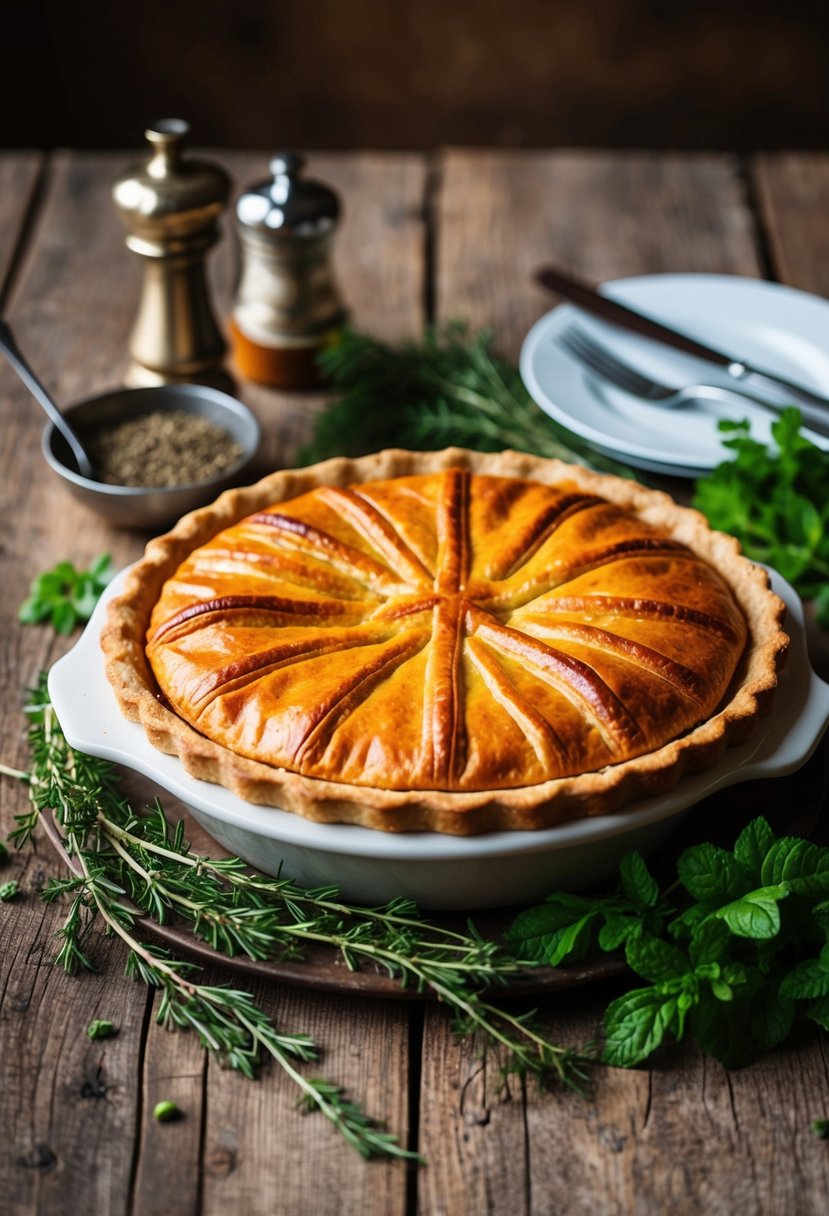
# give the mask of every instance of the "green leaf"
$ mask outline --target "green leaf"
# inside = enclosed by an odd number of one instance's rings
[[[710,915],[694,926],[689,947],[689,959],[696,968],[703,963],[722,962],[728,953],[731,942],[731,934],[726,924]]]
[[[688,959],[677,947],[661,939],[653,937],[630,938],[626,946],[626,958],[629,965],[635,972],[652,983],[657,984],[684,976],[690,969]]]
[[[659,887],[649,870],[641,854],[636,850],[624,856],[620,864],[620,873],[623,890],[632,902],[647,908],[655,907],[659,899]]]
[[[644,1060],[658,1048],[677,1013],[677,998],[672,996],[666,997],[651,987],[632,990],[612,1002],[605,1013],[605,1043],[602,1057],[605,1063],[620,1067],[630,1067]]]
[[[18,611],[18,618],[22,623],[33,624],[38,623],[48,617],[51,609],[50,604],[37,595],[32,594],[23,601]]]
[[[785,976],[780,985],[780,994],[785,997],[796,999],[805,998],[815,998],[829,996],[829,973],[821,965],[819,959],[810,959],[801,963]]]
[[[811,1002],[806,1012],[808,1017],[825,1029],[829,1031],[829,996],[824,996],[818,998]]]
[[[642,921],[640,917],[627,915],[621,913],[611,912],[605,914],[605,919],[598,935],[598,944],[603,951],[608,952],[616,949],[631,938],[640,934],[642,930]]]
[[[793,893],[812,896],[829,894],[829,849],[795,837],[785,837],[775,843],[768,852],[761,869],[761,879],[765,886],[786,882]]]
[[[71,562],[61,561],[52,569],[37,576],[31,585],[30,594],[18,609],[18,617],[23,623],[34,624],[49,619],[54,629],[61,634],[70,634],[78,621],[86,621],[91,617],[101,593],[115,573],[109,555],[105,554],[94,561],[89,571],[77,570]]]
[[[780,911],[777,902],[786,897],[790,891],[785,883],[750,891],[738,900],[718,910],[716,916],[722,919],[734,934],[741,937],[756,939],[768,939],[776,936],[780,929]]]
[[[690,894],[697,900],[715,905],[731,901],[743,894],[751,887],[744,869],[732,854],[710,843],[705,843],[687,849],[678,860],[677,867],[679,878]]]
[[[689,1013],[689,1027],[692,1037],[702,1051],[716,1059],[727,1068],[740,1068],[751,1062],[756,1057],[757,1049],[752,1036],[748,1033],[741,1001],[724,1002],[719,1000],[710,992],[702,990],[697,1004]]]
[[[752,997],[749,1007],[749,1024],[752,1035],[763,1052],[770,1050],[782,1043],[788,1037],[794,1022],[796,1006],[792,999],[780,995],[779,983],[766,982],[759,985],[756,994]]]
[[[589,944],[589,935],[585,932],[598,912],[598,902],[583,897],[560,893],[541,905],[525,910],[512,923],[504,936],[514,952],[527,961],[545,962],[554,966],[569,954],[575,962],[583,955]]]
[[[69,601],[64,600],[54,604],[51,613],[51,622],[54,629],[60,634],[67,635],[71,633],[77,621],[77,616],[73,607]]]
[[[740,835],[735,843],[734,850],[734,856],[756,880],[760,879],[761,867],[766,856],[775,841],[775,836],[770,826],[765,818],[759,817],[749,823]]]

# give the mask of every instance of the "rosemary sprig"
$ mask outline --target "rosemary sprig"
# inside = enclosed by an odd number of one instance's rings
[[[587,1057],[548,1042],[527,1016],[499,1009],[483,997],[484,990],[512,978],[523,968],[495,942],[485,940],[470,927],[467,934],[446,930],[423,919],[412,902],[400,899],[373,909],[346,904],[334,888],[303,889],[291,880],[250,873],[239,858],[213,859],[191,853],[181,822],[172,827],[158,802],[140,817],[121,794],[113,765],[71,748],[59,728],[42,676],[29,710],[32,771],[0,770],[28,782],[32,812],[20,817],[13,836],[18,846],[30,838],[42,809],[52,809],[69,855],[77,859],[79,873],[50,881],[43,893],[46,900],[69,899],[69,911],[59,933],[58,961],[69,971],[94,967],[85,945],[86,930],[96,916],[129,947],[127,972],[160,991],[159,1022],[196,1031],[204,1047],[220,1056],[232,1067],[251,1077],[259,1060],[270,1055],[300,1089],[300,1103],[323,1113],[362,1155],[413,1156],[328,1081],[308,1078],[297,1065],[317,1059],[316,1047],[307,1036],[281,1033],[245,991],[202,985],[192,977],[197,968],[143,942],[136,936],[136,921],[143,913],[161,925],[174,916],[191,924],[194,934],[225,955],[245,954],[252,959],[300,957],[308,944],[325,944],[338,950],[349,967],[376,965],[403,986],[430,990],[453,1011],[458,1033],[476,1033],[504,1057],[503,1071],[534,1076],[541,1084],[553,1078],[577,1089],[584,1080]]]
[[[508,447],[632,477],[632,470],[602,455],[543,413],[529,395],[515,366],[490,352],[490,337],[485,331],[471,337],[464,323],[452,322],[438,329],[427,330],[421,340],[392,345],[350,330],[320,356],[321,367],[336,395],[315,418],[313,438],[299,457],[306,464],[336,455],[356,456],[390,446],[430,450],[456,445],[493,453]]]

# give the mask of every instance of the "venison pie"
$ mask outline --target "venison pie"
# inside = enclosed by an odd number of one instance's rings
[[[490,455],[452,449],[437,453],[386,452],[272,475],[248,489],[230,491],[150,544],[110,611],[102,640],[109,679],[126,716],[142,723],[153,745],[179,755],[189,774],[225,785],[248,801],[278,806],[313,819],[397,831],[428,829],[458,834],[544,827],[572,818],[616,811],[628,798],[666,791],[687,771],[713,765],[729,744],[742,742],[770,703],[789,640],[780,627],[785,606],[769,589],[766,573],[740,555],[736,540],[711,530],[702,516],[632,482],[513,452]]]

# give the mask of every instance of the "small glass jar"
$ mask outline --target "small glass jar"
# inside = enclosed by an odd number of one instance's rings
[[[236,209],[237,225],[241,243],[241,273],[230,324],[236,370],[245,378],[279,388],[310,388],[321,380],[316,360],[320,350],[338,336],[346,316],[331,267],[331,245],[340,215],[340,202],[334,191],[322,183],[302,177],[303,157],[284,151],[270,161],[271,179],[249,187],[239,198]]]

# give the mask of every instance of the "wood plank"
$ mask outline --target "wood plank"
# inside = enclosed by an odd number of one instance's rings
[[[275,1064],[268,1067],[256,1085],[211,1063],[208,1076],[204,1206],[205,1216],[242,1212],[247,1216],[271,1216],[275,1211],[313,1216],[394,1216],[405,1211],[406,1166],[402,1163],[378,1161],[363,1163],[320,1114],[298,1115],[296,1086]],[[255,995],[285,1029],[309,1032],[325,1051],[321,1062],[303,1069],[310,1075],[335,1080],[370,1114],[381,1118],[406,1144],[408,1110],[405,1015],[391,1003],[339,999],[257,986]]]
[[[552,298],[531,282],[534,270],[546,261],[596,282],[630,275],[668,270],[731,273],[756,276],[760,273],[752,227],[733,159],[726,156],[637,153],[457,151],[445,155],[438,201],[436,300],[438,318],[462,317],[474,327],[491,328],[503,353],[514,359],[530,326],[552,305]]]
[[[829,201],[829,155],[814,153],[786,153],[759,155],[751,159],[749,169],[759,210],[759,218],[770,263],[769,271],[779,282],[829,298],[829,228],[826,218]],[[817,671],[825,679],[829,679],[829,632],[816,626],[813,605],[806,606],[810,657]]]
[[[490,1099],[473,1044],[455,1044],[441,1010],[425,1010],[420,1146],[430,1165],[420,1184],[422,1213],[572,1212],[577,1213],[733,1211],[732,1195],[740,1195],[740,1211],[800,1210],[826,1192],[822,1165],[804,1166],[811,1110],[823,1113],[824,1064],[815,1040],[730,1077],[691,1049],[657,1069],[601,1072],[592,1101],[561,1092],[519,1094],[513,1087],[511,1103]],[[631,154],[461,152],[446,156],[437,206],[437,319],[457,316],[493,330],[500,348],[514,357],[528,328],[551,302],[531,285],[531,270],[546,259],[593,280],[654,271],[723,271],[755,276],[760,272],[754,231],[734,162],[728,157]],[[552,1041],[573,1045],[593,1039],[613,990],[599,989],[544,1003],[543,1019]],[[781,1144],[798,1143],[797,1169],[781,1164]],[[742,1121],[737,1131],[729,1096],[738,1094]],[[794,1111],[804,1112],[794,1129]],[[750,1109],[765,1112],[752,1121]]]
[[[94,931],[88,944],[102,975],[72,978],[51,967],[62,910],[42,904],[36,892],[58,867],[42,844],[40,853],[13,859],[9,872],[20,875],[24,894],[0,916],[0,1021],[2,1025],[4,1082],[0,1086],[0,1192],[21,1210],[126,1212],[135,1125],[135,1096],[147,993],[123,977],[123,950]],[[22,346],[61,401],[113,384],[134,304],[124,286],[130,275],[107,194],[115,160],[58,157],[51,168],[45,194],[7,309]],[[0,606],[4,620],[11,623],[34,575],[66,556],[82,564],[106,548],[122,563],[140,551],[140,540],[110,530],[71,501],[43,464],[39,449],[42,416],[7,365],[0,366],[3,424],[0,430],[0,502],[6,522]],[[5,762],[21,767],[27,763],[22,691],[70,645],[46,627],[23,627],[13,623],[3,630],[4,661],[0,665],[0,724]],[[5,780],[0,785],[0,834],[5,835],[27,803],[25,790]],[[122,1028],[116,1039],[91,1043],[85,1031],[93,1017],[108,1017]]]
[[[40,152],[28,152],[12,153],[7,152],[0,155],[0,229],[0,299],[4,299],[10,285],[9,278],[14,257],[24,238],[24,225],[30,208],[35,202],[35,193],[45,166],[45,157]]]
[[[750,166],[774,277],[788,285],[829,297],[829,228],[826,219],[829,202],[829,155],[821,153],[787,153],[759,155],[751,159]]]

